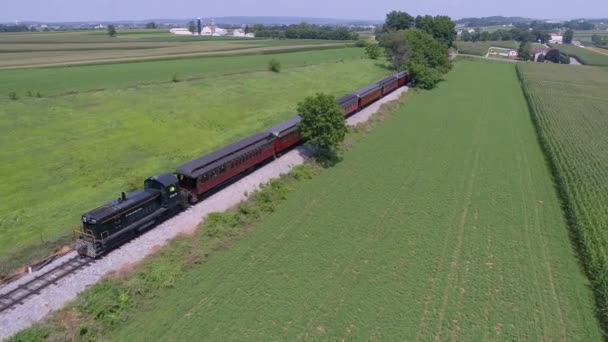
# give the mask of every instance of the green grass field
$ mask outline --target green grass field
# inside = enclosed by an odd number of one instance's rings
[[[105,338],[109,340],[198,340],[213,341],[256,340],[479,340],[563,340],[596,341],[603,339],[593,313],[593,300],[569,240],[567,228],[513,65],[464,61],[459,63],[436,90],[408,95],[408,103],[347,153],[342,162],[311,180],[229,249],[213,254],[202,263],[191,263],[184,275],[168,278],[168,289],[158,290],[120,319]],[[135,281],[132,293],[125,291],[123,304],[128,307],[139,286]]]
[[[155,68],[162,63],[154,63],[143,66],[131,64],[140,70],[132,74],[121,74],[119,65],[110,76],[101,71],[113,69],[101,67],[81,68],[81,78],[65,79],[66,84],[85,86],[94,83],[90,77],[97,74],[109,85],[107,90],[44,98],[23,97],[16,101],[3,100],[0,113],[0,174],[5,180],[0,187],[0,192],[6,194],[0,206],[0,275],[27,258],[41,257],[57,244],[55,240],[71,236],[71,231],[78,226],[81,214],[117,197],[123,191],[141,187],[145,178],[156,173],[174,170],[177,165],[294,115],[296,103],[306,96],[321,91],[340,96],[379,79],[388,72],[367,59],[350,59],[343,62],[335,58],[334,51],[326,51],[325,62],[321,56],[302,59],[318,63],[303,67],[287,67],[279,74],[260,70],[259,57],[244,57],[239,61],[242,73],[215,77],[210,76],[185,82],[156,84],[122,87],[118,85],[123,79],[126,85],[137,80],[138,73],[146,70],[155,77],[169,77]],[[198,60],[185,65],[196,75],[203,75],[205,68],[197,71],[196,64],[205,62]],[[232,61],[228,60],[224,71],[234,72]],[[35,70],[23,70],[23,75],[30,75]],[[14,82],[22,81],[16,72]],[[284,56],[275,56],[282,62]],[[284,55],[287,60],[294,56]]]
[[[216,57],[181,59],[175,60],[86,66],[9,70],[0,70],[0,102],[7,101],[9,92],[14,92],[20,97],[26,97],[28,92],[33,94],[40,93],[44,97],[97,90],[111,90],[117,88],[124,88],[153,83],[170,83],[174,74],[181,80],[188,80],[257,71],[267,70],[269,60],[275,58],[279,60],[285,68],[346,60],[359,59],[364,57],[363,49],[356,48],[346,48],[317,51],[295,52],[289,53],[265,55],[226,57]]]
[[[608,36],[608,31],[606,30],[594,30],[590,31],[575,31],[574,34],[574,40],[577,40],[581,42],[586,45],[591,44],[592,40],[591,39],[593,35]]]
[[[0,34],[0,69],[60,66],[90,64],[101,64],[147,60],[184,58],[198,56],[231,55],[257,54],[288,50],[305,50],[342,47],[352,42],[319,40],[297,40],[249,39],[226,37],[177,36],[161,30],[134,30],[130,31],[119,31],[117,37],[110,37],[104,32],[94,32],[90,31],[78,32],[43,33],[25,34]]]
[[[561,44],[557,45],[553,44],[551,46],[570,56],[574,57],[579,60],[582,64],[596,66],[608,66],[608,54],[603,54],[591,50],[586,48],[581,48],[573,45],[565,44]]]
[[[542,135],[548,154],[552,161],[571,220],[571,229],[580,243],[580,251],[598,298],[598,309],[604,324],[608,326],[608,316],[606,309],[608,302],[608,214],[608,145],[608,87],[608,69],[593,67],[570,68],[557,65],[524,64],[518,67],[520,72]]]
[[[483,56],[487,54],[490,47],[496,47],[516,49],[518,48],[518,44],[513,41],[496,41],[476,42],[472,42],[456,41],[455,43],[458,49],[459,53],[463,54],[467,54]]]

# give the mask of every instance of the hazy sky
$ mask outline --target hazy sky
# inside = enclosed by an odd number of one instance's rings
[[[412,14],[445,14],[457,18],[472,16],[487,16],[491,15],[520,16],[557,19],[579,17],[608,17],[608,0],[584,0],[580,1],[562,0],[413,0],[308,0],[300,1],[278,0],[145,0],[24,0],[12,1],[6,0],[0,9],[0,21],[28,20],[53,21],[114,20],[129,19],[140,20],[154,18],[179,18],[237,16],[288,16],[356,19],[383,19],[387,12],[394,9],[407,11]]]

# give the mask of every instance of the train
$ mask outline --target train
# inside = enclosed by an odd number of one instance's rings
[[[79,255],[90,258],[97,258],[200,201],[210,194],[263,164],[281,155],[302,142],[298,126],[301,120],[298,115],[287,121],[213,152],[179,166],[174,173],[165,173],[145,179],[143,189],[126,194],[123,192],[119,198],[82,215],[82,223],[75,242],[75,248]],[[336,100],[346,118],[362,110],[410,81],[409,72],[403,71],[390,76]]]

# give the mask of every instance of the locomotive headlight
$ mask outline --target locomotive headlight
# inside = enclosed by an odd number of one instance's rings
[[[83,215],[82,220],[82,222],[85,223],[87,222],[86,216],[85,218]]]

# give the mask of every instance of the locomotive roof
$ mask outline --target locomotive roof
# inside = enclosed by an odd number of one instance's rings
[[[388,77],[387,77],[377,82],[378,85],[383,86],[391,82],[393,82],[398,79],[397,78],[397,77],[393,75]]]
[[[379,89],[380,89],[380,86],[377,84],[373,84],[359,90],[353,94],[359,97],[364,96],[370,93]]]
[[[357,96],[353,94],[348,94],[344,96],[343,96],[338,99],[337,98],[337,102],[340,106],[341,105],[352,100],[357,98]]]
[[[286,134],[291,132],[296,129],[298,124],[301,122],[301,118],[299,115],[288,120],[269,129],[268,132],[278,137],[281,137]]]
[[[174,174],[168,173],[163,173],[165,174],[156,175],[149,178],[149,180],[153,180],[157,181],[166,187],[177,183],[177,179]]]
[[[125,199],[120,198],[93,210],[83,215],[88,220],[95,220],[100,222],[115,215],[120,212],[145,202],[159,195],[158,191],[142,190],[137,190],[137,191],[127,194]]]
[[[274,137],[267,131],[249,137],[221,149],[208,154],[198,159],[189,162],[178,167],[175,173],[191,178],[197,178],[216,167],[237,157],[249,151],[265,144]]]

